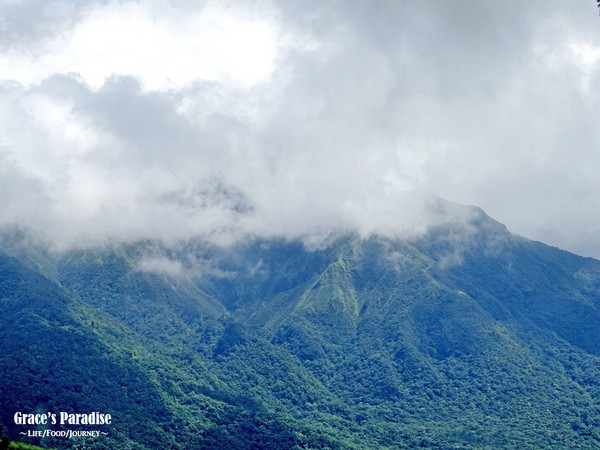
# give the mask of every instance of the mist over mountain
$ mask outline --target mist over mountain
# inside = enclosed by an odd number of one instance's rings
[[[600,448],[600,261],[600,219],[598,171],[600,164],[600,31],[595,1],[534,0],[522,2],[308,0],[304,1],[0,0],[0,449],[10,438],[62,449],[475,448]],[[16,414],[99,413],[115,418],[92,431],[84,424],[18,424]]]
[[[247,234],[264,238],[318,236],[333,230],[388,233],[403,230],[420,232],[429,224],[424,200],[436,195],[461,203],[479,205],[519,234],[589,256],[600,257],[597,197],[598,88],[600,36],[594,2],[533,1],[517,3],[426,3],[416,0],[371,5],[360,2],[311,1],[298,5],[272,0],[227,3],[217,2],[105,0],[19,0],[0,4],[0,225],[26,227],[59,248],[102,244],[107,240],[185,240],[200,234],[225,242]]]
[[[101,438],[43,438],[40,444],[62,448],[390,448],[406,447],[523,448],[596,448],[600,443],[600,262],[516,236],[478,209],[437,201],[437,212],[451,218],[413,237],[342,233],[311,248],[300,240],[253,238],[222,246],[199,238],[173,245],[149,240],[53,253],[28,241],[23,234],[3,235],[0,271],[0,338],[6,351],[0,356],[0,425],[11,439],[19,439],[23,426],[13,424],[14,411],[100,411],[116,418]]]

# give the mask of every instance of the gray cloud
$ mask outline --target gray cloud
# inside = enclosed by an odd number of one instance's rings
[[[29,225],[61,245],[115,238],[159,237],[170,240],[201,234],[224,242],[246,234],[302,236],[315,245],[333,230],[398,233],[422,231],[432,220],[422,200],[434,194],[460,203],[477,204],[517,233],[586,254],[600,256],[600,220],[598,170],[598,73],[600,33],[594,2],[421,2],[257,2],[245,4],[245,13],[277,23],[281,44],[272,75],[248,88],[226,81],[198,80],[176,88],[150,91],[132,74],[113,75],[97,90],[76,74],[60,73],[37,84],[4,81],[0,87],[0,179],[3,207],[0,223]],[[47,28],[13,29],[0,44],[5,53],[38,47],[40,37],[68,33],[88,10],[58,1],[62,14],[50,17],[36,11],[47,20]],[[24,15],[33,2],[13,2],[10,15]],[[191,4],[172,2],[168,11],[182,13]]]
[[[0,3],[0,49],[5,52],[23,52],[29,55],[38,55],[42,52],[48,40],[59,38],[62,33],[67,33],[83,15],[93,0],[62,1],[26,0],[8,0]]]

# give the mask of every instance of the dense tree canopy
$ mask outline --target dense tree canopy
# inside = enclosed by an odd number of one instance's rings
[[[512,235],[481,212],[468,224],[445,225],[416,240],[343,236],[326,248],[309,251],[297,242],[277,240],[247,242],[229,249],[193,241],[175,250],[152,241],[97,250],[79,250],[56,256],[21,242],[3,246],[17,258],[0,253],[0,424],[12,440],[25,428],[14,424],[14,412],[61,411],[110,413],[115,419],[101,438],[29,440],[33,443],[62,448],[367,448],[382,447],[550,448],[563,447],[598,448],[600,437],[600,263]],[[150,259],[182,262],[179,273],[158,270],[165,265],[139,264]]]

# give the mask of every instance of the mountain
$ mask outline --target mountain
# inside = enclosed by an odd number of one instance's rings
[[[110,413],[116,420],[101,429],[108,434],[82,441],[61,438],[23,439],[31,443],[60,448],[250,448],[598,448],[600,444],[600,261],[582,257],[516,236],[477,208],[438,202],[441,220],[420,237],[341,235],[319,248],[307,249],[301,242],[282,239],[251,239],[225,248],[197,239],[171,247],[151,240],[55,254],[28,240],[26,234],[12,231],[0,239],[0,368],[0,425],[11,439],[20,439],[24,426],[14,425],[13,413],[58,411]]]

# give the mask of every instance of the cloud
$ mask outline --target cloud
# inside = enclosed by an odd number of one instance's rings
[[[99,89],[111,75],[135,75],[148,90],[180,88],[198,79],[211,80],[224,79],[247,86],[262,81],[272,72],[277,51],[278,32],[269,17],[256,17],[246,8],[224,7],[215,2],[199,2],[195,8],[178,8],[171,2],[135,1],[87,2],[87,9],[67,1],[41,2],[31,1],[11,2],[2,8],[14,22],[3,23],[5,46],[19,49],[1,54],[0,76],[5,79],[17,79],[30,85],[56,73],[77,73],[91,86]],[[29,24],[23,30],[18,23]],[[32,16],[34,21],[25,20]]]
[[[180,276],[184,270],[181,262],[163,257],[158,257],[154,258],[148,257],[141,257],[137,263],[136,269],[140,271],[175,277]]]
[[[92,4],[93,0],[70,1],[20,0],[5,0],[0,5],[0,46],[3,58],[20,55],[26,58],[34,59],[44,54],[60,35],[69,31],[84,15],[88,7]]]
[[[183,253],[179,252],[171,258],[154,254],[153,249],[146,249],[146,253],[141,255],[137,261],[135,267],[137,271],[157,274],[180,278],[199,279],[203,277],[210,277],[214,279],[231,279],[239,276],[238,272],[221,268],[219,265],[224,263],[217,258],[211,259],[204,259],[188,251]],[[264,270],[262,260],[244,272],[244,276],[249,276],[251,277],[264,275]]]
[[[160,238],[171,241],[199,234],[224,243],[248,234],[299,236],[316,246],[333,231],[419,233],[433,221],[424,200],[434,195],[481,207],[516,232],[579,252],[600,256],[597,173],[600,163],[598,126],[598,77],[600,37],[595,6],[554,1],[506,4],[489,2],[245,2],[126,1],[84,2],[22,0],[4,3],[0,55],[0,176],[1,224],[20,223],[38,231],[62,247],[107,239]],[[17,27],[29,13],[35,26]]]

